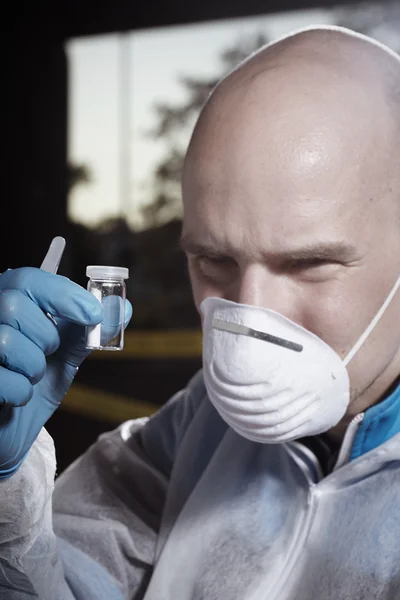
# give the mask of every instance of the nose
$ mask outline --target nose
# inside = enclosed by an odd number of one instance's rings
[[[234,292],[235,298],[228,298],[239,303],[271,309],[293,320],[296,318],[297,309],[296,305],[298,298],[288,277],[276,273],[272,273],[267,269],[260,265],[254,265],[243,270]]]

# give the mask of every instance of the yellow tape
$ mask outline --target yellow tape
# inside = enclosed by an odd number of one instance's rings
[[[61,404],[61,410],[80,414],[92,418],[114,423],[120,423],[126,420],[147,416],[155,412],[159,408],[150,403],[135,399],[129,399],[124,396],[102,391],[85,385],[74,383]]]
[[[125,339],[124,350],[121,352],[109,352],[95,351],[89,356],[93,359],[105,359],[110,360],[132,358],[200,358],[202,351],[202,335],[200,330],[147,331],[143,330],[133,331],[132,330],[125,333]]]
[[[91,353],[90,359],[98,359],[109,360],[133,358],[146,359],[163,359],[174,358],[178,359],[193,358],[200,358],[202,351],[202,337],[201,330],[190,330],[148,331],[142,330],[125,332],[125,343],[123,352],[106,352],[96,351]],[[150,403],[135,399],[129,399],[124,396],[96,389],[75,382],[64,399],[61,405],[62,410],[113,423],[119,423],[129,419],[150,415],[156,411],[158,407]]]

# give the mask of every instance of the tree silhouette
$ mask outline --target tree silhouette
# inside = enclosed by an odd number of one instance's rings
[[[400,53],[400,5],[398,0],[387,0],[383,2],[376,2],[358,5],[351,7],[345,7],[337,10],[336,21],[337,25],[343,26],[374,38],[390,47],[396,52]]]
[[[243,59],[269,41],[263,33],[242,40],[228,48],[221,53],[219,74],[206,78],[200,78],[184,75],[179,78],[182,86],[182,95],[185,99],[182,104],[176,106],[166,103],[155,104],[156,124],[150,135],[156,138],[162,137],[167,141],[168,149],[166,155],[156,168],[154,174],[153,187],[155,191],[154,200],[142,209],[142,214],[146,227],[155,227],[174,219],[181,219],[182,213],[180,190],[181,173],[189,135],[200,112],[209,95],[220,79],[235,67]]]
[[[92,182],[93,180],[91,169],[85,164],[81,164],[69,163],[67,166],[67,192],[70,193],[75,186],[82,184],[87,184]]]

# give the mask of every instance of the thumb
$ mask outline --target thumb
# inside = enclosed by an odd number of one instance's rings
[[[123,299],[117,296],[109,296],[102,299],[103,317],[100,325],[88,328],[88,335],[87,339],[88,345],[101,346],[119,346],[118,340],[113,344],[114,338],[120,334],[122,327],[126,327],[129,322],[132,315],[132,307],[129,301],[125,301],[125,308]],[[91,339],[91,334],[93,334]]]

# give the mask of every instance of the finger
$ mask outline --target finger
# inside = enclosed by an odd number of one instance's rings
[[[28,403],[32,396],[33,392],[33,387],[29,381],[24,375],[0,366],[0,404],[9,404],[15,406],[23,406]]]
[[[47,316],[43,312],[32,300],[18,290],[0,290],[0,324],[7,325],[18,330],[41,349],[45,355],[49,355],[55,351],[59,345],[60,339],[59,334],[57,329]]]
[[[39,347],[21,333],[8,325],[0,325],[0,364],[10,370],[25,376],[29,380],[31,384],[35,384],[43,377],[46,367],[46,360],[44,354]]]
[[[33,301],[44,311],[72,322],[84,325],[93,325],[101,322],[103,315],[101,304],[97,299],[82,287],[64,277],[43,271],[43,270],[31,267],[26,267],[18,269],[9,270],[0,275],[0,290],[12,289],[19,290]]]

